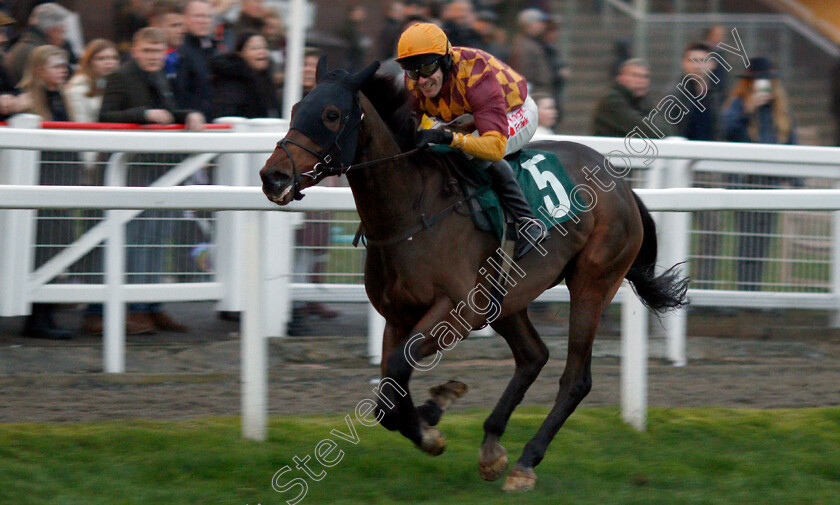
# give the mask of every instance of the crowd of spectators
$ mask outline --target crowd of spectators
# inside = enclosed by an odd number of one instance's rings
[[[279,117],[282,109],[283,65],[286,60],[284,14],[268,6],[266,0],[114,0],[115,40],[92,39],[77,56],[66,39],[66,22],[71,12],[54,2],[22,2],[13,9],[0,0],[0,121],[20,112],[33,112],[46,120],[87,122],[182,123],[190,130],[201,130],[206,123],[222,116]],[[547,2],[526,2],[513,19],[497,2],[477,0],[396,0],[386,3],[376,33],[369,31],[371,13],[362,1],[350,6],[344,23],[335,26],[334,35],[344,43],[342,65],[354,71],[376,58],[383,61],[382,70],[402,80],[402,72],[394,60],[398,37],[406,27],[421,20],[439,23],[453,45],[480,48],[503,60],[528,80],[529,91],[540,107],[540,133],[557,132],[563,119],[564,88],[571,72],[557,51],[562,20],[545,12]],[[662,132],[697,140],[725,140],[741,142],[795,143],[794,126],[784,88],[771,62],[757,57],[751,74],[730,76],[713,62],[706,69],[699,66],[727,33],[715,24],[685,48],[682,63],[684,75],[699,75],[703,80],[690,83],[708,90],[704,98],[705,110],[692,109],[675,128],[664,122],[656,123]],[[614,83],[593,112],[591,134],[622,137],[641,124],[658,102],[650,93],[650,65],[633,56],[626,41],[617,41],[620,56],[613,67]],[[130,333],[143,333],[161,329],[185,331],[185,327],[167,317],[158,303],[133,310],[127,328]],[[27,333],[61,339],[68,334],[54,327],[48,307],[38,306]],[[737,220],[742,232],[763,233],[772,225],[744,212]],[[761,262],[751,262],[738,277],[747,290],[761,277]],[[82,153],[78,183],[95,181],[90,172],[98,154]],[[127,267],[159,272],[160,257],[129,258]],[[84,329],[91,333],[101,332],[101,308],[93,307],[87,313]],[[310,88],[318,49],[308,48],[303,83]],[[162,237],[166,230],[128,230],[141,244]],[[702,257],[711,257],[720,245],[712,233],[701,240]],[[715,266],[711,259],[698,262],[699,278],[712,278]],[[709,181],[753,187],[778,181],[753,180]],[[147,170],[130,183],[147,186],[156,176]],[[697,213],[702,226],[714,226],[715,213]],[[744,256],[765,254],[766,245],[743,251]],[[514,22],[509,28],[499,25],[502,17]],[[738,77],[730,92],[728,78]],[[320,308],[311,312],[334,315]],[[840,111],[840,98],[833,107]]]
[[[734,75],[738,79],[731,90],[727,90],[729,70],[733,68],[716,49],[725,32],[722,27],[715,25],[703,32],[704,39],[689,43],[684,49],[681,64],[683,75],[667,96],[695,96],[698,103],[681,106],[681,118],[674,124],[663,120],[663,114],[656,113],[660,97],[650,96],[650,69],[647,62],[638,58],[628,58],[618,64],[614,81],[609,91],[598,103],[593,114],[591,134],[599,136],[625,137],[638,130],[649,139],[675,135],[691,140],[742,142],[773,144],[796,144],[795,124],[785,87],[772,61],[764,57],[754,57],[746,71]],[[777,214],[772,212],[736,211],[734,215],[737,232],[736,278],[739,290],[756,291],[761,289],[766,260],[777,221]],[[724,215],[718,212],[696,212],[695,229],[703,230],[698,239],[698,260],[693,264],[692,278],[704,282],[717,280],[717,258],[720,254]],[[795,185],[796,179],[759,175],[702,173],[696,182],[703,186],[739,189],[756,188],[776,188]]]

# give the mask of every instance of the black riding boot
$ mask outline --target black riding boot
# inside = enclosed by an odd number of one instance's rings
[[[498,195],[502,204],[514,217],[517,224],[518,236],[514,252],[514,260],[518,259],[525,255],[534,245],[549,238],[544,224],[534,216],[530,206],[525,198],[521,188],[515,179],[513,171],[507,161],[503,159],[492,163],[486,169],[491,177],[492,188]]]

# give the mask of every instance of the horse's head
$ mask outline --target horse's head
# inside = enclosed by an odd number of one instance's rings
[[[318,63],[316,75],[316,87],[294,107],[289,132],[277,145],[273,153],[260,171],[264,192],[268,199],[280,205],[285,205],[292,201],[303,197],[300,191],[315,184],[328,175],[338,174],[342,165],[350,165],[355,157],[360,126],[363,116],[358,94],[360,87],[378,70],[379,62],[375,62],[353,75],[344,70],[336,70],[326,73],[326,60],[323,56]]]

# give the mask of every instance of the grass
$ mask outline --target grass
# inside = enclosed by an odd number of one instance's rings
[[[308,481],[308,492],[302,504],[491,504],[514,503],[543,504],[836,504],[840,493],[840,408],[789,410],[651,409],[648,432],[639,434],[621,423],[615,407],[579,410],[567,423],[537,470],[537,488],[526,495],[505,495],[500,490],[501,482],[486,483],[477,476],[476,459],[485,411],[447,415],[440,425],[449,442],[446,453],[436,459],[424,455],[397,434],[355,424],[360,441],[356,446],[329,433],[334,429],[349,431],[340,416],[281,417],[272,420],[268,443],[242,441],[237,418],[165,422],[137,421],[71,425],[41,424],[0,425],[0,504],[281,504],[295,497],[301,488],[281,494],[271,490],[272,475],[287,464],[293,469],[276,481],[280,486],[304,474],[294,468],[293,457],[311,455],[320,440],[331,438],[344,453],[342,461],[327,469],[310,460],[313,472],[327,471],[321,482]],[[513,417],[504,442],[513,460],[544,417],[545,409],[529,408]]]

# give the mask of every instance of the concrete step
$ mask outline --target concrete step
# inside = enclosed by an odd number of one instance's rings
[[[613,17],[614,22],[608,24],[602,16],[594,12],[592,1],[576,0],[577,12],[572,22],[567,16],[565,28],[569,30],[573,48],[568,62],[572,74],[566,85],[565,118],[563,124],[564,131],[578,133],[589,131],[592,113],[598,100],[606,94],[611,82],[609,71],[614,62],[614,43],[621,38],[632,39],[633,23],[627,22],[625,15],[616,13]],[[798,56],[794,56],[793,67],[786,72],[785,83],[790,96],[791,105],[799,125],[818,125],[820,138],[827,137],[825,130],[834,130],[828,109],[829,91],[828,77],[834,65],[827,60],[816,63],[803,48]],[[652,64],[652,93],[655,98],[672,92],[679,76],[672,69],[676,57],[670,30],[660,29],[652,32],[649,48],[649,59]],[[772,12],[769,8],[754,1],[740,2],[733,0],[720,0],[724,12]],[[776,54],[778,41],[772,37],[760,37],[750,54]],[[709,4],[708,0],[684,0],[686,12],[707,12]],[[651,12],[667,12],[673,0],[651,0]],[[729,81],[732,86],[743,69],[736,57],[728,58],[733,67]],[[566,1],[557,0],[552,6],[555,12],[565,13]],[[699,32],[690,26],[686,33]]]

